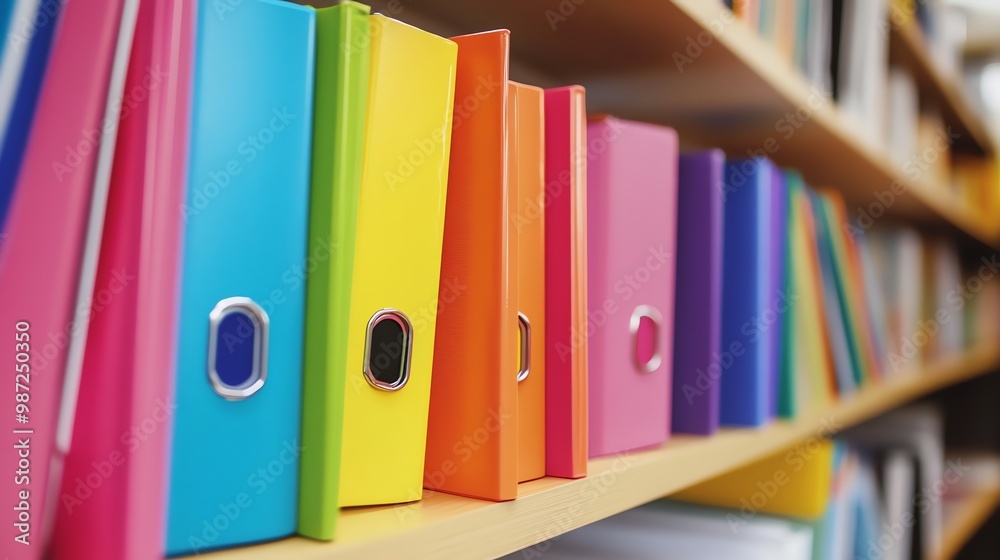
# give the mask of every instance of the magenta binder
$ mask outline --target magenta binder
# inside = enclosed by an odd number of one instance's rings
[[[122,120],[115,155],[97,277],[95,300],[100,307],[90,319],[77,408],[55,519],[55,538],[51,551],[52,560],[156,560],[162,557],[164,542],[168,419],[173,415],[172,364],[176,339],[177,288],[181,208],[183,198],[190,75],[192,4],[186,0],[161,0],[141,3],[126,83],[126,91],[143,92],[144,101],[130,100],[128,118]]]
[[[603,117],[588,123],[588,319],[586,327],[590,345],[589,369],[590,453],[591,457],[662,444],[669,435],[670,416],[677,201],[678,143],[676,132],[669,128]]]
[[[679,169],[677,271],[672,413],[673,433],[710,435],[718,429],[721,374],[724,365],[721,331],[722,309],[722,279],[724,220],[724,175],[725,155],[720,149],[681,155]]]
[[[101,134],[110,115],[112,131],[117,123],[117,113],[112,108],[122,93],[112,88],[112,66],[121,66],[122,57],[114,58],[127,22],[123,22],[124,0],[74,0],[64,6],[26,152],[0,251],[0,325],[10,333],[11,343],[1,346],[0,360],[11,369],[10,379],[0,389],[0,400],[11,404],[10,419],[19,422],[0,437],[0,464],[16,466],[25,450],[30,449],[30,473],[9,473],[0,485],[0,499],[12,516],[0,533],[6,555],[15,560],[42,557],[45,520],[52,518],[45,511],[54,457],[62,455],[56,450],[56,431],[69,348],[77,342],[91,310],[79,285],[93,282],[81,271],[96,259],[85,259],[83,255],[89,234],[99,229],[92,218],[88,228],[88,214],[103,202],[95,192],[99,153],[105,154],[104,145],[113,140],[113,134]]]

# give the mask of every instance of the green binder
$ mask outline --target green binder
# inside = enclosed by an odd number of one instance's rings
[[[309,258],[305,264],[307,299],[303,398],[301,476],[298,531],[301,535],[324,540],[333,540],[337,515],[347,347],[359,191],[360,187],[369,67],[369,6],[348,1],[329,7],[321,7],[323,0],[308,0],[300,3],[315,5],[317,27],[314,124],[312,154],[312,177],[309,225]]]

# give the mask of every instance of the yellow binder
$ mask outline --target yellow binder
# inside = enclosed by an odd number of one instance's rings
[[[340,492],[340,506],[387,504],[418,500],[421,495],[437,304],[457,295],[438,291],[452,122],[457,46],[453,42],[378,14],[371,17],[370,69],[362,177],[358,214],[348,348]]]
[[[682,501],[738,509],[746,515],[754,515],[759,512],[793,516],[812,519],[820,516],[825,512],[830,494],[833,468],[834,444],[829,440],[814,438],[758,462],[689,488],[671,497]]]

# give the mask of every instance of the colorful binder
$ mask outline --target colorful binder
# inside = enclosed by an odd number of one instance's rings
[[[517,240],[518,276],[518,317],[519,337],[517,381],[518,481],[527,481],[545,476],[545,225],[540,203],[545,195],[544,138],[544,92],[541,88],[510,82],[508,103],[509,188],[516,189],[517,199],[510,225]]]
[[[348,341],[355,240],[363,158],[364,128],[367,107],[370,34],[369,7],[353,2],[345,2],[331,7],[316,7],[316,67],[309,230],[309,252],[317,262],[306,283],[306,332],[304,360],[302,437],[303,441],[298,533],[327,541],[333,538],[339,505],[339,487]]]
[[[52,558],[161,559],[164,548],[163,508],[166,484],[167,421],[173,413],[171,357],[175,350],[176,283],[180,216],[177,209],[182,199],[186,125],[174,126],[175,113],[187,116],[191,45],[190,10],[180,0],[141,4],[126,84],[126,92],[147,90],[148,98],[132,105],[127,119],[122,119],[113,168],[88,338],[83,360],[79,400],[57,508]],[[174,73],[149,77],[149,69],[174,68]],[[104,480],[94,488],[94,477]]]
[[[588,297],[589,371],[590,455],[594,457],[662,444],[669,436],[674,309],[678,164],[678,138],[674,129],[602,116],[588,123],[587,136],[592,139],[588,153]]]
[[[118,119],[113,100],[120,96],[129,49],[120,39],[132,29],[123,13],[125,2],[99,2],[85,0],[65,6],[63,23],[55,43],[45,85],[37,103],[41,117],[35,123],[18,182],[18,195],[11,209],[0,251],[0,293],[5,294],[0,320],[14,330],[18,342],[0,350],[4,362],[13,364],[11,382],[0,391],[5,402],[26,404],[17,417],[18,425],[4,436],[0,460],[16,466],[21,448],[31,446],[31,472],[6,477],[1,494],[15,511],[27,511],[30,522],[10,522],[2,535],[12,559],[41,558],[46,532],[46,492],[57,492],[65,439],[55,437],[69,349],[84,332],[92,294],[84,288],[94,280],[85,276],[96,267],[96,250],[84,256],[82,249],[99,241],[100,225],[93,214],[103,203],[106,184],[100,185],[98,154],[107,159],[114,147],[114,128]],[[112,122],[112,134],[102,136],[99,131],[109,117]]]
[[[581,478],[587,475],[588,443],[588,393],[586,320],[587,316],[587,136],[585,90],[580,85],[545,90],[545,195],[544,199],[546,308],[546,475],[567,478]]]
[[[723,199],[725,154],[718,149],[704,152],[680,155],[679,167],[676,306],[675,325],[682,325],[674,331],[674,350],[671,422],[673,432],[706,435],[712,434],[718,428],[721,376],[729,348],[724,347],[721,339],[724,214]]]
[[[749,465],[727,473],[674,494],[671,498],[683,501],[737,509],[746,515],[752,515],[757,512],[791,516],[809,519],[817,518],[825,512],[831,491],[834,461],[834,445],[832,441],[814,439],[778,453]]]
[[[297,526],[305,285],[314,73],[315,11],[300,6],[271,0],[249,0],[220,18],[212,4],[201,3],[198,11],[188,194],[182,211],[185,224],[174,420],[171,458],[167,526],[167,555],[176,555],[277,538],[293,533]]]
[[[720,407],[720,420],[722,424],[742,426],[759,426],[773,417],[773,400],[777,398],[777,372],[780,366],[779,347],[774,338],[780,336],[779,324],[793,303],[788,294],[782,293],[780,280],[773,260],[784,258],[783,245],[772,222],[781,221],[781,232],[785,227],[776,198],[782,196],[779,182],[774,181],[773,175],[780,172],[765,158],[730,161],[726,168],[723,302],[722,343],[730,348],[731,358],[723,366]]]
[[[508,185],[507,123],[509,31],[500,30],[452,38],[459,45],[455,97],[454,148],[451,155],[441,274],[442,288],[449,282],[462,287],[462,292],[451,302],[439,305],[424,480],[425,488],[495,501],[515,499],[517,491],[517,462],[518,286],[517,235],[511,219],[517,204],[517,192]]]
[[[421,499],[436,320],[439,313],[464,293],[465,286],[441,274],[441,253],[450,151],[457,48],[453,42],[376,14],[370,18],[370,63],[362,180],[358,213],[347,355],[344,428],[340,482],[340,506],[406,502]]]

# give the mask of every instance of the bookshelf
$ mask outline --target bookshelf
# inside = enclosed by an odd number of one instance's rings
[[[1000,224],[964,207],[949,196],[946,186],[907,176],[890,158],[884,145],[864,136],[826,95],[813,89],[773,48],[719,4],[705,0],[632,0],[625,9],[621,3],[508,0],[462,4],[449,0],[375,0],[373,9],[445,36],[503,27],[512,30],[512,78],[545,86],[579,82],[588,88],[588,110],[673,126],[696,144],[722,147],[733,155],[745,155],[747,146],[762,148],[780,165],[800,169],[809,182],[842,191],[851,210],[877,202],[874,193],[900,185],[906,191],[885,208],[885,219],[945,230],[992,248],[1000,248]],[[494,503],[427,491],[420,503],[347,509],[340,518],[336,542],[322,543],[297,537],[260,545],[210,553],[211,560],[399,558],[400,550],[415,558],[492,558],[534,545],[543,553],[545,540],[689,487],[814,437],[829,435],[826,426],[849,427],[923,396],[996,370],[1000,365],[1000,351],[989,347],[894,378],[826,408],[756,430],[726,430],[707,438],[675,436],[664,447],[590,462],[590,476],[579,480],[545,478],[521,484],[517,501]],[[890,28],[890,57],[913,72],[922,94],[939,105],[946,123],[962,134],[955,149],[977,154],[995,154],[996,145],[953,80],[938,70],[924,49],[919,29],[913,23]],[[986,489],[957,504],[945,527],[945,545],[939,558],[951,558],[1000,503],[1000,489]],[[800,109],[809,111],[787,139],[777,131],[775,124]],[[679,71],[677,52],[692,60]]]
[[[983,349],[866,388],[853,397],[822,410],[816,410],[790,422],[776,422],[760,430],[730,429],[711,437],[674,436],[665,446],[651,450],[590,461],[588,478],[576,480],[545,478],[521,484],[517,501],[495,503],[426,491],[422,501],[410,504],[346,509],[342,514],[335,543],[321,543],[298,537],[267,544],[206,554],[210,560],[262,560],[274,558],[295,558],[299,560],[375,559],[396,558],[401,550],[416,558],[491,558],[541,543],[552,537],[670,494],[788,448],[814,437],[829,437],[831,428],[837,430],[852,426],[932,392],[986,374],[1000,365],[1000,349]]]
[[[991,516],[1000,504],[1000,487],[985,487],[977,490],[969,495],[962,498],[953,504],[946,504],[945,508],[942,549],[937,556],[933,556],[934,560],[948,560],[954,557]]]
[[[974,153],[993,154],[996,150],[995,142],[986,129],[966,98],[963,91],[956,86],[957,76],[948,76],[939,70],[925,49],[922,35],[918,25],[913,21],[904,24],[890,27],[890,58],[895,62],[907,68],[916,79],[922,94],[931,99],[941,108],[945,121],[953,126],[962,136],[959,140],[958,147]]]
[[[703,146],[718,146],[735,156],[746,155],[748,146],[766,154],[782,166],[800,169],[811,184],[840,189],[851,210],[877,203],[874,192],[888,193],[894,184],[903,193],[893,197],[882,218],[955,230],[988,246],[1000,248],[1000,228],[997,223],[960,205],[948,192],[947,185],[938,185],[923,177],[911,178],[891,160],[884,145],[863,135],[823,92],[816,90],[776,50],[719,3],[702,0],[634,0],[628,3],[588,2],[538,3],[532,0],[492,1],[466,7],[449,0],[423,0],[401,3],[381,0],[373,2],[373,9],[387,10],[396,17],[445,35],[504,27],[512,30],[512,79],[533,82],[545,86],[576,82],[588,87],[588,112],[605,112],[628,118],[674,126],[683,138]],[[890,27],[890,54],[914,72],[922,94],[940,102],[944,121],[960,134],[954,149],[993,154],[994,143],[957,88],[936,68],[924,51],[919,30],[913,25]],[[804,118],[787,118],[800,110]]]

